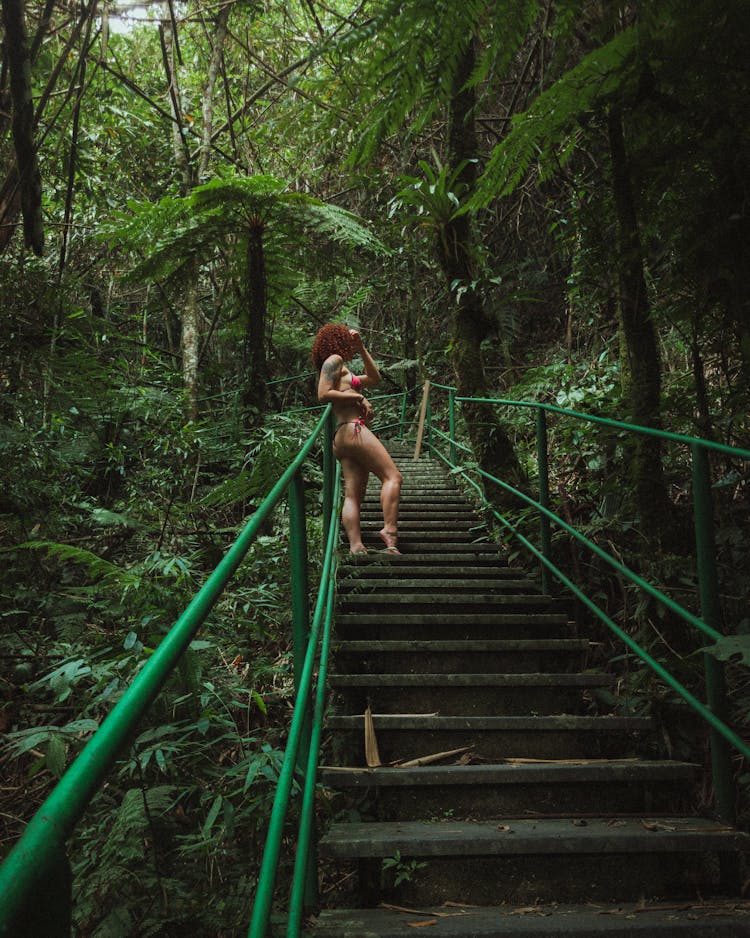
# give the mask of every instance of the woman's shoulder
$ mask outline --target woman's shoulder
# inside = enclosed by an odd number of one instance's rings
[[[344,360],[341,355],[335,353],[327,357],[323,362],[321,370],[329,373],[335,371],[339,371],[343,365]]]
[[[334,385],[338,384],[342,370],[343,364],[343,359],[341,355],[337,354],[332,354],[323,361],[320,374],[322,379],[330,382]]]

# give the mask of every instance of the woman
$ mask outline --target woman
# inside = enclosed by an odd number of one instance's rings
[[[369,473],[374,473],[381,481],[381,501],[384,523],[379,535],[388,553],[399,554],[397,526],[399,501],[402,476],[386,449],[369,428],[373,415],[372,407],[360,390],[377,386],[380,381],[380,373],[357,331],[340,324],[329,323],[319,330],[313,344],[313,362],[319,371],[318,398],[320,403],[332,403],[336,422],[334,434],[334,453],[341,463],[345,484],[345,497],[342,513],[342,523],[347,534],[352,555],[368,553],[361,538],[360,507],[364,499]],[[365,375],[356,376],[345,366],[356,353],[360,353],[365,369]]]

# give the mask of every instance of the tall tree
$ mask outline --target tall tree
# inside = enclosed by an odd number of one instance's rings
[[[19,201],[23,218],[25,245],[41,256],[44,250],[44,230],[42,216],[42,191],[41,176],[34,137],[35,125],[31,78],[31,59],[26,28],[23,0],[1,0],[5,30],[4,48],[10,70],[10,89],[13,107],[12,129],[16,159],[16,172],[11,174],[10,185],[14,184],[16,177],[20,193]]]
[[[482,354],[482,343],[489,333],[489,323],[484,307],[482,292],[474,286],[477,282],[475,233],[472,215],[468,211],[454,214],[447,220],[439,254],[451,300],[452,318],[451,355],[459,393],[465,397],[484,398],[489,397]],[[456,169],[456,181],[468,198],[473,193],[478,159],[478,148],[475,127],[476,93],[471,80],[476,64],[473,38],[461,54],[453,81],[453,89],[449,104],[448,165]],[[513,445],[491,404],[470,402],[462,405],[473,449],[481,468],[492,475],[513,482],[520,482],[522,475]]]
[[[619,312],[624,342],[623,368],[633,421],[639,425],[659,429],[661,425],[661,392],[662,366],[656,329],[647,290],[642,246],[632,181],[628,163],[621,113],[617,107],[611,107],[607,118],[607,128],[611,160],[613,193],[617,219],[618,245],[617,267],[619,290]],[[660,441],[658,437],[638,435],[635,442],[633,472],[638,508],[646,533],[657,534],[665,530],[670,506],[664,479]]]

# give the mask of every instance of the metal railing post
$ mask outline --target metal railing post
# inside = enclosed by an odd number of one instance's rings
[[[304,486],[301,471],[297,471],[291,481],[288,498],[289,507],[290,537],[289,543],[292,621],[294,685],[297,693],[307,651],[310,634],[310,626],[308,592],[308,557]],[[297,757],[297,769],[301,777],[305,774],[309,755],[312,726],[312,701],[308,699],[305,703],[305,713]],[[304,900],[306,906],[315,905],[317,900],[317,880],[315,843],[311,840],[308,846]]]
[[[323,435],[323,494],[322,499],[323,521],[323,544],[327,544],[334,494],[334,467],[333,444],[333,414],[331,413],[325,423]]]
[[[426,443],[430,442],[431,435],[432,415],[432,406],[431,395],[428,395],[427,401],[424,438]]]
[[[536,442],[539,483],[539,502],[545,509],[549,509],[549,476],[547,430],[546,413],[543,407],[537,407],[536,412]],[[540,512],[540,533],[542,554],[548,560],[552,561],[551,534],[550,518],[545,514]],[[551,577],[550,572],[546,565],[542,563],[541,574],[542,590],[547,594],[551,588]]]
[[[721,632],[721,613],[715,555],[715,540],[709,459],[705,448],[697,443],[691,443],[694,519],[701,614],[704,622],[716,630]],[[712,728],[710,736],[715,801],[718,818],[728,824],[734,824],[736,818],[734,785],[732,779],[732,767],[729,743]],[[726,693],[726,682],[723,664],[709,653],[704,653],[707,701],[709,708],[718,718],[727,723],[728,711]]]
[[[299,675],[305,658],[309,636],[308,565],[304,486],[301,473],[297,472],[292,479],[288,494],[290,534],[289,543],[293,652],[295,692],[298,688]]]
[[[449,397],[449,431],[450,447],[449,451],[450,461],[454,466],[456,463],[455,428],[455,390],[452,389],[448,391]]]

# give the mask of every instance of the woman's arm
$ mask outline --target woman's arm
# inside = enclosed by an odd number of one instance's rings
[[[351,401],[361,405],[364,399],[363,395],[351,389],[343,391],[338,389],[343,363],[342,357],[338,355],[331,355],[322,365],[318,387],[318,399],[320,403],[333,403],[344,400]]]
[[[355,330],[349,330],[355,343],[355,348],[359,353],[362,359],[365,369],[365,374],[359,377],[363,387],[376,387],[380,382],[381,378],[380,373],[374,361],[365,347],[362,339],[359,333]]]

